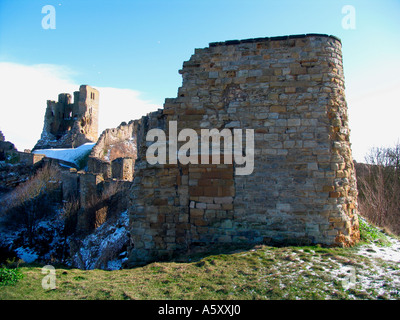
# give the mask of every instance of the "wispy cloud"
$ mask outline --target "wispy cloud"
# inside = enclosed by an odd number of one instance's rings
[[[151,103],[151,102],[141,99],[139,91],[128,89],[124,89],[108,87],[96,87],[100,93],[99,128],[100,134],[103,129],[116,127],[123,121],[128,122],[134,119],[139,119],[144,115],[161,107]]]
[[[44,64],[32,65],[25,65],[7,62],[0,62],[0,102],[1,108],[0,129],[5,134],[6,139],[14,143],[19,150],[31,149],[39,138],[43,127],[43,123],[47,100],[57,100],[59,93],[67,92],[71,94],[79,89],[79,85],[71,79],[77,73],[65,66]],[[134,90],[93,86],[100,91],[99,134],[105,129],[118,126],[121,122],[139,118],[149,112],[156,110],[158,106],[140,98],[140,92]]]

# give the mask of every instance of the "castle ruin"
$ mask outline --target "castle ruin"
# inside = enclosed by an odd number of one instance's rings
[[[40,140],[36,144],[33,149],[68,148],[75,148],[87,142],[96,142],[98,138],[98,116],[99,92],[95,89],[87,85],[81,85],[79,91],[74,92],[74,102],[71,104],[71,95],[67,93],[60,93],[57,101],[48,100],[44,120],[44,125]]]
[[[70,185],[79,185],[82,204],[103,185],[117,179],[128,184],[130,227],[130,241],[128,266],[142,265],[152,261],[171,258],[174,254],[196,248],[224,244],[273,244],[351,246],[359,240],[357,212],[357,187],[349,137],[350,133],[344,89],[341,41],[333,36],[317,34],[239,40],[211,43],[207,48],[197,49],[179,72],[184,78],[176,98],[166,98],[164,108],[113,129],[106,129],[97,140],[98,91],[88,86],[81,86],[72,105],[68,94],[60,94],[58,102],[48,101],[42,138],[34,148],[41,149],[48,147],[75,147],[88,141],[97,141],[88,159],[88,172],[67,174],[71,179]],[[198,161],[183,163],[176,161],[177,151],[187,142],[169,133],[189,128],[200,136],[203,129],[213,129],[219,133],[219,148],[223,150],[222,132],[253,131],[253,166],[250,174],[236,174],[244,166],[236,161],[226,162],[222,153],[219,164],[212,161],[213,156],[198,147],[198,159],[209,157],[209,163]],[[152,129],[158,129],[166,133],[168,163],[150,163],[146,153],[151,145],[147,136]],[[241,141],[243,147],[248,142],[243,134]],[[173,143],[177,143],[177,149],[171,151]]]

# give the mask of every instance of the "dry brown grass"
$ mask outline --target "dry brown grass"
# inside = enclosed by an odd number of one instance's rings
[[[393,148],[383,148],[373,149],[366,158],[368,164],[356,164],[357,181],[359,193],[359,207],[360,213],[372,223],[397,235],[400,235],[400,144]]]
[[[61,195],[60,180],[60,170],[55,166],[47,165],[40,169],[27,181],[19,185],[13,190],[3,197],[0,207],[0,214],[4,225],[10,228],[18,227],[22,225],[26,227],[29,239],[31,239],[35,231],[35,226],[38,220],[52,213],[52,205],[58,201]]]

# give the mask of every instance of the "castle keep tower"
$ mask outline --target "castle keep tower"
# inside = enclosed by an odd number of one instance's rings
[[[137,155],[130,207],[131,243],[129,262],[132,266],[167,257],[178,251],[192,247],[222,243],[320,244],[332,246],[351,246],[359,240],[357,213],[357,188],[350,145],[341,48],[341,41],[333,36],[314,34],[229,41],[211,44],[203,49],[196,49],[189,61],[184,62],[182,70],[183,82],[176,98],[165,100],[164,109],[150,114],[142,119],[137,131]],[[236,164],[183,164],[179,163],[149,164],[146,160],[146,151],[149,147],[146,136],[150,129],[157,128],[167,132],[172,121],[176,121],[179,131],[187,127],[199,133],[203,129],[254,129],[254,171],[248,175],[236,175]]]
[[[56,148],[75,148],[87,142],[93,142],[97,141],[98,135],[98,118],[99,92],[95,89],[87,85],[81,85],[79,91],[74,92],[74,102],[71,104],[71,95],[67,93],[60,93],[57,101],[48,100],[45,114],[44,125],[40,140],[38,141],[33,150],[39,149]]]

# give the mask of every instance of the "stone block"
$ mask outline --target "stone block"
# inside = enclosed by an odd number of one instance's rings
[[[289,127],[296,126],[300,126],[301,122],[301,119],[288,119],[288,125]]]
[[[189,189],[189,194],[192,196],[202,196],[206,195],[204,193],[204,187],[194,186],[190,186]]]
[[[209,78],[213,79],[217,79],[219,76],[219,72],[217,71],[210,71],[209,74]]]
[[[286,87],[285,89],[285,93],[296,93],[296,87]]]
[[[307,169],[310,170],[318,170],[318,163],[312,162],[307,164]]]
[[[282,211],[287,212],[291,210],[291,205],[287,203],[278,203],[276,204],[276,208],[278,211]]]
[[[335,190],[335,186],[331,186],[329,185],[327,186],[323,186],[323,187],[322,191],[325,192],[331,192]]]
[[[208,197],[199,197],[199,201],[204,203],[211,204],[214,202],[214,197],[212,196]]]
[[[209,197],[217,196],[218,194],[218,187],[216,186],[211,186],[209,187],[205,187],[203,193],[204,196]]]
[[[217,204],[229,204],[233,203],[233,198],[231,196],[227,196],[225,197],[216,197],[214,198],[214,202]]]
[[[248,76],[251,77],[255,77],[262,76],[263,74],[262,70],[249,70],[248,72]]]
[[[332,191],[333,192],[329,192],[329,197],[332,198],[337,198],[341,197],[341,193],[340,192],[336,192]]]
[[[200,209],[204,209],[208,208],[207,204],[205,203],[198,202],[200,203],[196,203],[196,208]]]
[[[286,107],[284,106],[274,105],[270,107],[270,112],[275,113],[281,113],[286,112]]]
[[[199,218],[203,217],[204,214],[204,210],[202,209],[190,209],[190,216],[194,218]]]
[[[207,209],[218,210],[222,208],[221,205],[222,204],[207,203]]]

